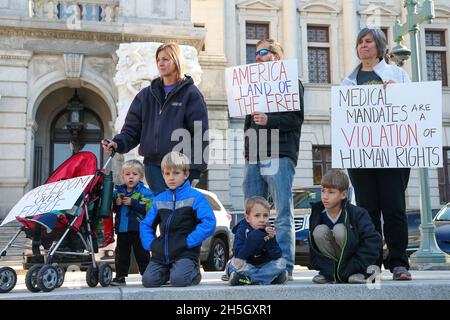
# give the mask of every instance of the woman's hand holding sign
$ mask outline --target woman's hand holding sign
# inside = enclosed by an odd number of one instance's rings
[[[252,115],[254,123],[258,125],[265,126],[266,126],[268,121],[268,117],[265,113],[259,112],[253,112]]]

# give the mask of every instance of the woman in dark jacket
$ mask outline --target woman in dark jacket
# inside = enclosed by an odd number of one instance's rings
[[[174,43],[160,45],[156,52],[156,60],[160,77],[153,80],[150,85],[139,92],[133,100],[120,133],[114,137],[112,141],[102,140],[104,150],[109,151],[113,149],[120,153],[127,153],[139,144],[139,152],[144,158],[146,180],[152,191],[158,194],[165,190],[166,186],[162,176],[160,164],[162,158],[176,147],[190,158],[191,163],[189,180],[198,179],[201,173],[207,166],[207,155],[204,156],[204,151],[208,144],[207,138],[203,135],[208,129],[208,118],[206,104],[203,96],[194,83],[191,77],[184,74],[184,62],[180,47]]]

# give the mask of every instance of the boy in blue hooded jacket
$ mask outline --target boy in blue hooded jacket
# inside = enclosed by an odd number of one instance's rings
[[[229,273],[229,284],[232,286],[240,285],[259,284],[263,285],[272,284],[284,284],[287,280],[286,260],[282,256],[282,252],[275,235],[275,229],[269,225],[270,206],[266,199],[257,195],[246,200],[245,205],[245,218],[240,221],[233,229],[235,236],[233,250],[234,256],[227,268],[227,273]]]
[[[146,251],[150,253],[150,262],[142,278],[142,282],[145,287],[158,287],[170,280],[172,286],[181,287],[198,284],[201,280],[199,265],[200,248],[203,241],[214,233],[216,222],[214,213],[205,196],[200,192],[192,188],[188,180],[189,172],[189,160],[185,155],[178,152],[170,152],[162,159],[161,166],[164,180],[168,188],[165,192],[161,193],[154,199],[153,204],[140,226],[140,233],[142,244]],[[156,238],[156,230],[159,226],[159,234]]]
[[[145,187],[142,181],[144,174],[144,168],[141,162],[137,160],[129,160],[124,163],[122,167],[122,178],[123,184],[115,187],[113,194],[113,209],[115,213],[115,231],[117,235],[117,244],[115,254],[116,277],[112,281],[111,285],[126,285],[125,278],[128,274],[130,263],[131,249],[132,247],[141,274],[143,274],[149,262],[149,255],[142,246],[139,235],[139,224],[144,218],[146,213],[151,206],[154,196],[151,190]]]

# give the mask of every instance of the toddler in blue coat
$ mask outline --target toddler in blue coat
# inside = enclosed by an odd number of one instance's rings
[[[286,262],[282,255],[281,250],[276,240],[275,229],[268,225],[270,210],[270,205],[264,198],[256,196],[246,200],[245,205],[245,218],[238,223],[233,229],[235,236],[233,248],[233,258],[228,266],[229,278],[229,284],[232,286],[240,285],[257,284],[265,285],[270,284],[284,284],[287,280]]]

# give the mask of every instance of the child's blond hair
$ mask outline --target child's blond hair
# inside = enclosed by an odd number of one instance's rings
[[[343,170],[335,169],[331,169],[324,175],[321,181],[321,183],[322,187],[327,188],[332,188],[337,189],[341,192],[346,191],[348,191],[349,187],[349,179],[347,175]]]
[[[189,158],[185,155],[181,153],[176,151],[172,151],[164,156],[161,162],[161,168],[162,170],[167,169],[172,170],[176,169],[181,170],[184,172],[188,172],[190,163]]]
[[[144,176],[144,167],[142,163],[140,161],[136,160],[132,159],[134,160],[129,160],[124,163],[122,167],[122,173],[124,169],[137,169],[142,179]]]
[[[264,198],[259,196],[255,196],[248,198],[245,202],[245,214],[247,214],[248,215],[255,205],[258,204],[262,206],[269,211],[270,211],[270,205],[268,201]]]

